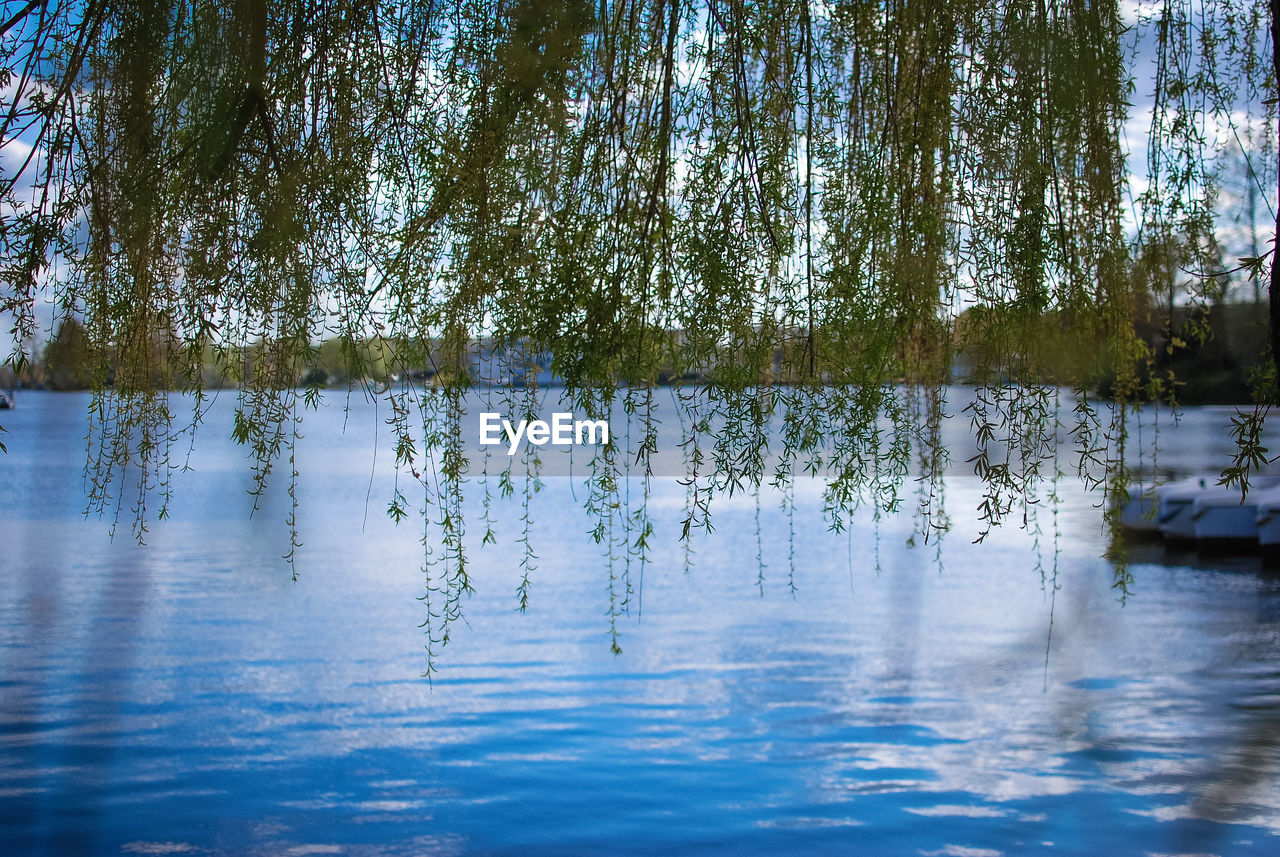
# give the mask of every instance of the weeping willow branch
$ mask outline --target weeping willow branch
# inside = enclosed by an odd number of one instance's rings
[[[1141,394],[1148,349],[1133,328],[1149,284],[1135,273],[1133,244],[1175,241],[1202,260],[1214,252],[1216,175],[1205,123],[1235,109],[1254,115],[1276,90],[1258,34],[1270,8],[1256,2],[1169,0],[1139,26],[1154,42],[1155,74],[1146,188],[1126,214],[1127,171],[1120,133],[1135,96],[1119,5],[1078,0],[836,2],[711,0],[461,0],[424,4],[373,0],[327,7],[305,2],[209,4],[177,0],[53,1],[5,6],[2,49],[8,106],[0,123],[6,162],[22,164],[0,184],[0,308],[14,320],[12,362],[25,361],[36,341],[34,306],[48,298],[84,326],[83,364],[99,389],[101,453],[91,462],[95,486],[110,486],[129,463],[159,473],[176,426],[163,390],[201,394],[211,358],[233,368],[244,394],[240,434],[265,475],[288,444],[298,379],[315,366],[320,339],[341,341],[346,370],[391,404],[402,476],[421,482],[427,504],[424,561],[433,639],[442,642],[470,586],[459,500],[467,468],[457,429],[477,347],[548,355],[569,399],[606,412],[618,388],[649,390],[662,379],[699,378],[708,388],[678,395],[691,500],[682,535],[705,526],[710,496],[824,473],[831,516],[865,503],[896,509],[904,480],[922,478],[922,534],[943,526],[941,413],[960,356],[979,391],[970,410],[986,527],[1006,519],[1043,481],[1059,419],[1046,385],[1073,388],[1082,478],[1123,488],[1124,408]],[[615,521],[616,459],[599,459],[590,499],[611,552],[619,522],[641,562],[649,537],[647,517]],[[767,450],[760,427],[777,417],[785,428],[781,449]],[[611,614],[626,607],[628,581],[611,579]],[[1104,385],[1116,403],[1110,416],[1093,403]],[[387,508],[400,519],[408,502],[397,487]]]

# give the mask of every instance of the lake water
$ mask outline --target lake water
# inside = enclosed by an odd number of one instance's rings
[[[1120,603],[1092,499],[1064,489],[1056,543],[1047,506],[1039,545],[1014,525],[973,546],[978,484],[959,473],[946,486],[956,529],[938,545],[908,546],[909,520],[860,514],[847,534],[828,534],[816,485],[799,483],[790,513],[769,493],[719,503],[712,534],[694,540],[691,570],[678,537],[685,489],[668,477],[652,482],[653,553],[619,627],[622,655],[609,651],[609,567],[589,537],[582,485],[551,476],[534,506],[531,536],[537,557],[527,613],[517,613],[520,497],[495,505],[498,544],[471,550],[474,593],[430,683],[425,680],[420,529],[386,520],[388,478],[381,463],[371,477],[372,431],[387,415],[360,401],[307,416],[301,450],[299,582],[279,558],[289,546],[279,485],[250,518],[244,453],[228,441],[231,397],[215,403],[167,521],[153,525],[143,548],[122,529],[111,542],[107,522],[83,519],[84,396],[21,393],[18,410],[0,415],[9,452],[0,465],[0,854],[387,855],[476,854],[837,854],[986,856],[1034,854],[1280,854],[1280,581],[1254,558],[1212,560],[1136,549],[1130,597]],[[1192,410],[1161,433],[1163,462],[1186,466],[1224,443],[1229,409]],[[472,534],[481,510],[472,491],[465,500]]]

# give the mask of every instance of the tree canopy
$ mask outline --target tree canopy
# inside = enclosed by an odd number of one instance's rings
[[[1222,174],[1214,138],[1229,129],[1264,200],[1274,199],[1276,135],[1252,131],[1275,110],[1275,60],[1266,30],[1274,6],[1255,0],[1171,0],[1140,7],[1107,0],[882,0],[855,2],[705,0],[503,0],[190,3],[180,0],[34,0],[3,4],[2,311],[12,319],[12,363],[21,368],[39,335],[37,307],[46,297],[83,325],[83,368],[97,385],[99,486],[126,463],[142,467],[141,493],[152,490],[184,418],[171,411],[170,388],[201,395],[211,358],[233,366],[241,389],[235,436],[253,449],[262,477],[291,450],[292,421],[317,391],[298,387],[325,339],[344,341],[345,372],[388,400],[399,437],[396,463],[425,484],[425,519],[453,547],[429,581],[444,626],[469,586],[457,517],[466,464],[459,429],[470,348],[495,343],[513,363],[547,352],[568,396],[592,413],[622,391],[638,413],[660,377],[708,378],[713,394],[690,394],[689,438],[707,431],[706,407],[739,428],[785,413],[780,464],[756,455],[717,455],[715,486],[785,480],[816,455],[829,467],[829,511],[836,519],[863,500],[896,508],[906,478],[936,483],[949,457],[938,431],[958,353],[979,390],[968,415],[978,454],[969,464],[988,487],[983,526],[998,523],[1044,479],[1058,427],[1056,384],[1075,389],[1075,412],[1065,417],[1080,475],[1124,490],[1125,406],[1143,397],[1172,398],[1173,380],[1147,370],[1153,347],[1135,334],[1134,313],[1181,276],[1178,301],[1212,299],[1228,266],[1219,241]],[[1151,119],[1145,174],[1134,196],[1122,138],[1138,103]],[[430,368],[431,384],[386,381],[387,366]],[[923,503],[921,532],[943,525],[938,509]],[[420,461],[440,458],[439,482],[427,485]],[[607,451],[595,470],[606,494],[613,461]],[[1267,253],[1256,252],[1244,266],[1261,277]],[[397,490],[389,509],[398,517],[410,505]]]

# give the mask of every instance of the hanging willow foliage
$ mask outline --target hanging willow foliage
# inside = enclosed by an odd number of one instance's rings
[[[833,523],[863,500],[896,509],[906,480],[921,480],[920,531],[943,527],[940,479],[950,457],[939,436],[956,354],[966,354],[977,390],[968,410],[987,528],[1032,497],[1054,459],[1060,420],[1071,435],[1081,476],[1124,490],[1125,407],[1138,396],[1145,350],[1132,321],[1145,289],[1124,231],[1126,171],[1119,135],[1132,97],[1120,7],[1106,0],[888,0],[884,2],[601,0],[186,2],[179,0],[4,3],[4,153],[31,152],[3,181],[3,310],[14,318],[14,362],[21,363],[37,334],[34,307],[45,294],[84,322],[95,394],[94,499],[101,509],[121,501],[109,488],[122,467],[140,468],[137,527],[146,528],[148,497],[167,491],[168,451],[184,418],[170,411],[173,387],[202,398],[206,365],[219,359],[241,384],[234,436],[253,450],[260,479],[292,455],[297,414],[315,392],[297,389],[322,339],[341,339],[350,377],[378,377],[388,366],[432,368],[432,383],[379,385],[398,435],[397,466],[425,490],[427,541],[444,540],[428,566],[432,638],[443,641],[469,588],[461,505],[468,464],[460,428],[469,355],[479,341],[550,355],[567,395],[585,414],[605,411],[619,391],[643,423],[633,455],[652,453],[652,390],[661,377],[709,376],[710,386],[680,394],[691,501],[684,532],[705,524],[708,495],[736,486],[786,485],[798,469],[823,469]],[[1160,46],[1148,188],[1139,226],[1204,251],[1212,242],[1213,186],[1202,120],[1274,94],[1259,2],[1168,2],[1145,24]],[[647,517],[619,513],[620,452],[607,448],[591,462],[597,540],[643,561]],[[782,414],[782,449],[765,450],[765,422]],[[1055,385],[1074,388],[1074,412],[1059,418]],[[397,487],[389,509],[399,519],[413,505]],[[382,367],[366,365],[371,341],[389,356]],[[1100,408],[1095,391],[1104,381],[1116,405]]]

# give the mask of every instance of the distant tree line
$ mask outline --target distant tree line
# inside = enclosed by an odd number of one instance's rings
[[[1201,303],[1162,305],[1150,299],[1138,303],[1132,323],[1151,355],[1141,371],[1141,388],[1162,391],[1152,398],[1173,397],[1181,404],[1245,404],[1254,393],[1258,356],[1267,350],[1267,317],[1258,303],[1217,301],[1207,305]],[[343,388],[364,384],[431,384],[441,366],[439,343],[417,350],[421,360],[410,366],[401,357],[410,350],[381,339],[349,340],[330,338],[315,345],[288,376],[296,387]],[[18,373],[8,364],[0,368],[0,388],[33,388],[61,391],[89,390],[113,383],[109,360],[105,379],[94,378],[93,342],[81,321],[69,315],[59,322],[53,336]],[[1069,384],[1096,355],[1065,335],[1052,312],[1040,322],[1040,383]],[[207,389],[237,388],[271,349],[260,343],[231,350],[209,348],[200,368],[202,386]],[[965,326],[981,324],[982,308],[973,308],[960,314],[951,380],[956,383],[980,384],[990,381],[987,355],[965,342]],[[154,376],[160,388],[183,390],[185,382],[162,346],[154,349]],[[678,372],[672,360],[658,371],[657,384],[715,382],[714,367]],[[489,383],[492,379],[472,364],[469,370],[471,383]],[[1111,375],[1102,371],[1095,392],[1108,396]]]

